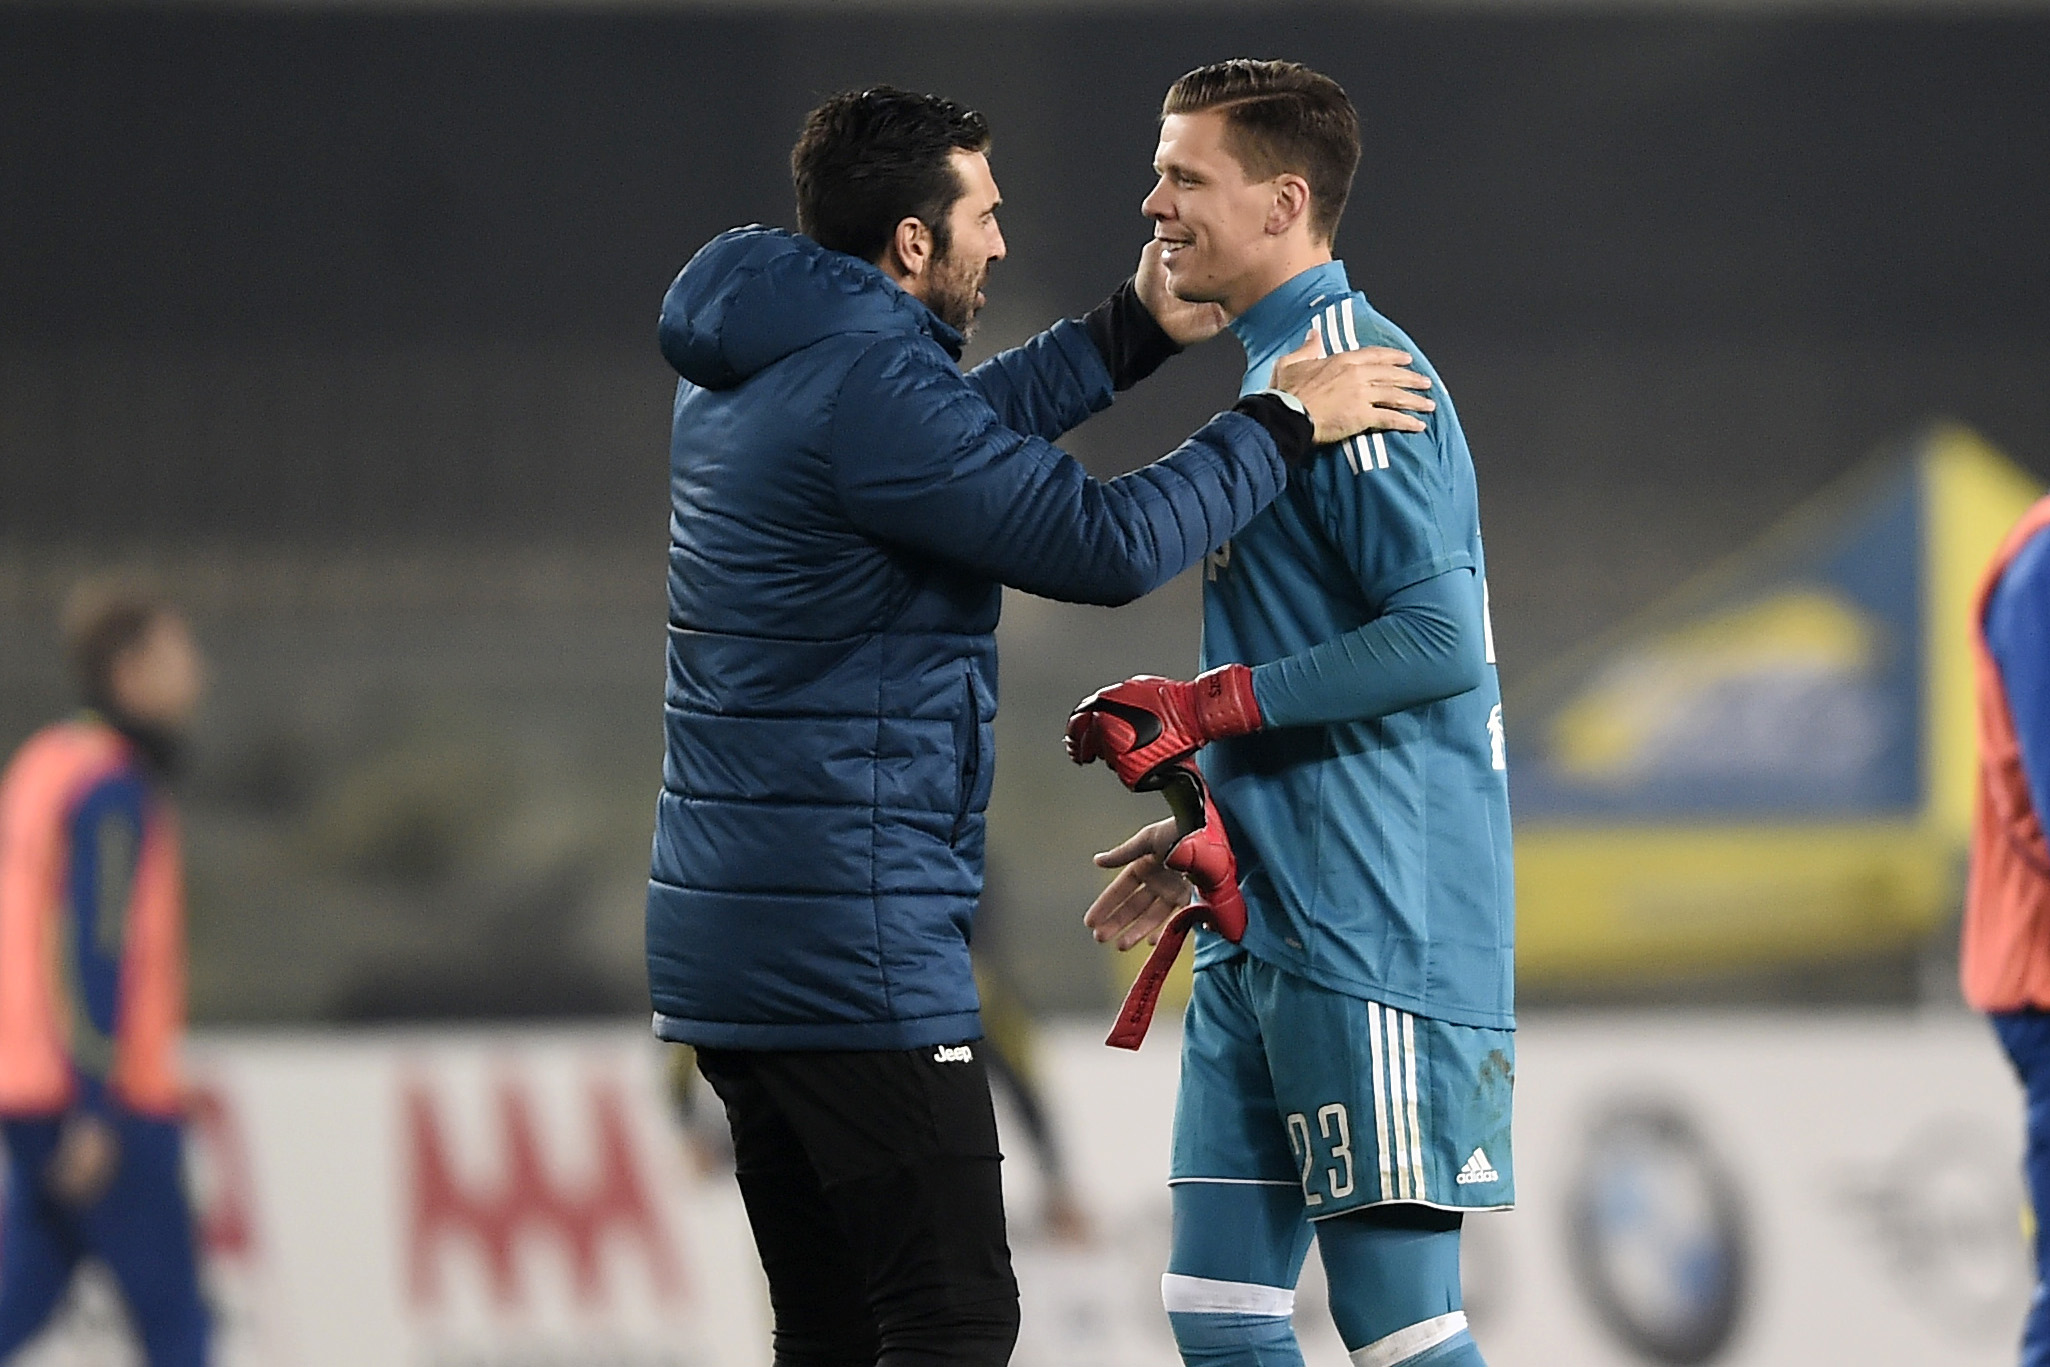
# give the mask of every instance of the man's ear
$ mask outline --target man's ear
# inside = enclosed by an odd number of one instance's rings
[[[907,216],[896,225],[886,252],[892,275],[903,280],[916,280],[921,278],[931,263],[934,243],[931,228],[916,216]]]
[[[1311,197],[1307,181],[1299,175],[1285,172],[1274,181],[1274,194],[1264,227],[1268,235],[1283,236],[1308,215]]]

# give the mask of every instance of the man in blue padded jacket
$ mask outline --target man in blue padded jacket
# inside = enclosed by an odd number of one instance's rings
[[[680,379],[673,412],[666,754],[647,904],[647,950],[657,1034],[691,1046],[729,1114],[739,1180],[770,1287],[779,1365],[983,1366],[1007,1360],[1019,1317],[1003,1222],[996,1144],[968,941],[981,881],[997,687],[993,638],[1003,583],[1066,600],[1121,603],[1159,586],[1238,530],[1278,492],[1289,458],[1366,428],[1417,428],[1423,381],[1392,351],[1299,361],[1152,466],[1101,484],[1050,443],[1180,348],[1222,328],[1221,312],[1167,295],[1154,250],[1106,304],[964,374],[956,363],[989,267],[1004,254],[982,117],[942,99],[882,88],[830,99],[811,114],[792,158],[801,236],[757,227],[727,232],[700,251],[668,291],[659,338]]]
[[[1184,809],[1098,859],[1119,873],[1085,918],[1100,940],[1158,944],[1112,1040],[1136,1048],[1155,987],[1188,925],[1205,923],[1185,1031],[1172,1160],[1174,1238],[1162,1294],[1185,1362],[1212,1367],[1302,1363],[1288,1318],[1313,1230],[1328,1274],[1332,1315],[1357,1367],[1471,1367],[1482,1362],[1460,1309],[1460,1214],[1511,1205],[1512,897],[1505,761],[1472,462],[1449,399],[1439,399],[1422,432],[1362,435],[1290,473],[1285,491],[1208,560],[1201,676],[1190,684],[1140,676],[1086,699],[1069,726],[1073,757],[1107,760],[1129,786],[1184,792]],[[1360,152],[1356,114],[1338,84],[1295,63],[1230,61],[1183,76],[1164,102],[1155,188],[1145,202],[1175,295],[1222,306],[1247,354],[1244,392],[1257,392],[1308,329],[1327,351],[1412,344],[1354,290],[1330,246]]]

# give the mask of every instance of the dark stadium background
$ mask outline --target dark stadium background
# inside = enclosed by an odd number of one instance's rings
[[[638,896],[658,767],[668,374],[652,342],[665,284],[709,235],[745,220],[790,223],[786,152],[804,110],[827,91],[887,81],[952,94],[991,115],[1011,259],[998,269],[978,353],[1096,302],[1137,254],[1158,95],[1185,68],[1226,55],[1293,55],[1340,77],[1363,112],[1367,152],[1339,243],[1356,281],[1429,350],[1455,395],[1479,465],[1505,684],[1676,585],[1884,443],[1936,414],[1962,418],[2038,472],[2050,456],[2050,15],[1545,14],[1413,6],[576,10],[0,6],[0,742],[10,747],[64,702],[50,617],[73,574],[110,565],[151,568],[194,604],[219,670],[192,782],[196,1012],[217,1021],[639,1011]],[[1072,699],[1118,673],[1189,668],[1196,589],[1188,580],[1122,616],[1010,599],[994,844],[1003,911],[990,936],[1040,1006],[1099,1007],[1110,978],[1075,922],[1095,877],[1082,860],[1151,808],[1067,769],[1052,741]],[[1238,369],[1226,342],[1177,362],[1071,444],[1102,475],[1157,454],[1223,402]],[[1863,979],[1809,985],[1822,997],[1913,990]]]

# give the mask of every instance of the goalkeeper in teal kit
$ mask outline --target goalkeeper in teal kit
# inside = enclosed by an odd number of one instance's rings
[[[1472,1367],[1483,1362],[1460,1307],[1459,1232],[1463,1213],[1512,1205],[1512,879],[1504,746],[1473,467],[1451,403],[1434,387],[1435,409],[1410,427],[1326,447],[1205,569],[1203,674],[1190,683],[1141,676],[1085,699],[1068,726],[1071,757],[1105,761],[1130,788],[1165,791],[1175,814],[1098,858],[1120,871],[1086,917],[1099,940],[1157,944],[1110,1041],[1136,1048],[1160,982],[1184,934],[1200,926],[1172,1154],[1174,1240],[1162,1294],[1185,1363],[1214,1367],[1302,1363],[1289,1323],[1297,1278],[1313,1235],[1328,1273],[1332,1315],[1357,1367]],[[1216,306],[1248,353],[1243,392],[1264,391],[1276,360],[1309,341],[1327,351],[1412,344],[1354,290],[1329,247],[1360,154],[1355,113],[1337,83],[1293,63],[1232,61],[1189,73],[1165,101],[1154,191],[1145,202],[1176,295]]]

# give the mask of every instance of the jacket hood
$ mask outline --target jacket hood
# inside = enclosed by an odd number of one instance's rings
[[[777,361],[830,336],[853,332],[927,332],[958,359],[962,338],[955,331],[873,265],[780,229],[752,225],[724,232],[702,248],[682,270],[666,294],[658,329],[662,354],[683,378],[708,390],[730,388]]]

